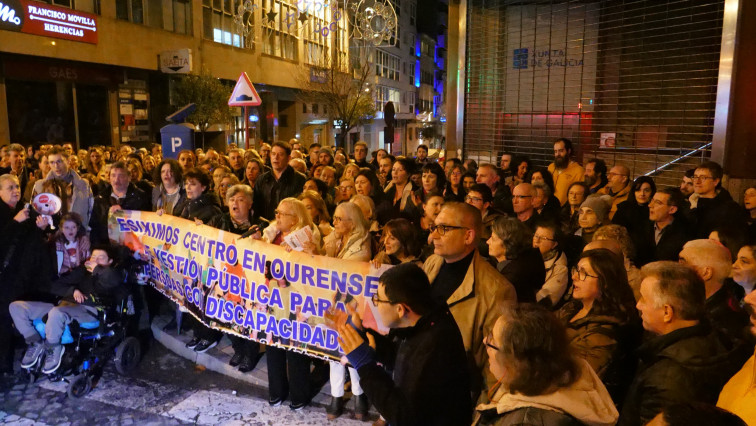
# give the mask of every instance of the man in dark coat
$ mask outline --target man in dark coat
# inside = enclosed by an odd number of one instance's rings
[[[254,187],[253,211],[256,219],[261,217],[271,222],[275,217],[275,211],[280,201],[288,197],[295,197],[301,193],[306,179],[304,175],[295,171],[289,164],[291,149],[289,143],[280,141],[273,144],[270,155],[271,165],[271,170],[259,176]]]
[[[372,300],[381,322],[391,330],[386,340],[378,336],[378,356],[385,365],[393,365],[393,377],[377,364],[376,354],[360,336],[362,322],[353,312],[352,319],[354,326],[346,323],[339,328],[341,346],[350,362],[358,370],[362,387],[380,414],[392,425],[456,425],[469,423],[472,406],[470,398],[470,376],[462,337],[454,319],[446,306],[436,306],[431,296],[431,288],[427,277],[421,269],[412,263],[405,263],[388,270],[380,278],[378,289]]]
[[[129,171],[124,162],[116,162],[111,167],[109,178],[110,182],[110,187],[97,197],[95,200],[90,226],[92,231],[90,239],[96,244],[105,244],[109,242],[107,227],[108,216],[111,210],[126,210],[151,211],[151,196],[135,186],[131,181],[131,176]]]
[[[47,226],[47,222],[39,216],[34,217],[32,212],[21,201],[21,192],[18,177],[10,174],[2,174],[0,178],[0,348],[0,374],[11,373],[14,352],[13,337],[14,332],[8,308],[10,303],[21,298],[38,297],[39,293],[46,292],[52,270],[52,261],[45,248],[43,232],[39,229]]]
[[[680,252],[685,243],[692,239],[682,211],[687,204],[678,188],[662,188],[655,193],[649,205],[649,219],[643,233],[643,237],[636,248],[637,256],[636,263],[641,266],[649,262],[662,260],[677,261]]]
[[[619,425],[644,425],[656,416],[664,406],[678,402],[701,402],[713,404],[726,381],[737,371],[748,356],[747,352],[735,347],[723,336],[710,328],[705,318],[705,293],[704,284],[694,270],[684,265],[667,261],[649,263],[642,270],[644,277],[640,288],[641,297],[637,306],[641,314],[644,329],[654,335],[638,348],[640,363],[622,408]]]
[[[693,176],[694,194],[690,196],[691,217],[696,228],[696,238],[707,238],[713,230],[724,225],[732,226],[737,229],[747,229],[747,224],[745,211],[732,198],[728,191],[721,187],[720,183],[723,175],[723,168],[715,162],[705,162],[697,167]]]

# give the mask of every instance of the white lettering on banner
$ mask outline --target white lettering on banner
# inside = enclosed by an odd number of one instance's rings
[[[16,25],[21,25],[21,18],[15,15],[16,11],[9,6],[0,2],[0,21],[9,22]]]

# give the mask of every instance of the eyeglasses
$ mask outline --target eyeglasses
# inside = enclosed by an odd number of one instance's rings
[[[377,293],[375,294],[373,294],[371,298],[371,301],[374,307],[378,307],[378,304],[381,303],[393,304],[394,303],[388,300],[383,300],[379,298]]]
[[[711,176],[706,176],[698,175],[694,175],[692,179],[694,180],[692,181],[704,181],[710,179],[715,179]]]
[[[533,241],[538,242],[543,241],[541,240],[552,241],[556,241],[555,239],[542,236],[534,235],[533,237]]]
[[[461,226],[443,225],[444,224],[440,225],[431,225],[430,224],[429,229],[431,233],[438,231],[439,236],[443,236],[450,230],[465,229],[469,229],[469,228]]]
[[[336,216],[334,216],[333,219],[333,223],[335,224],[340,223],[340,222],[349,220],[349,218],[344,218]]]
[[[465,197],[465,201],[480,202],[484,201],[483,200],[483,199],[479,197],[467,196]]]
[[[484,343],[487,347],[497,351],[500,351],[500,348],[490,343],[493,339],[493,337],[492,333],[489,333],[487,337],[484,339]]]
[[[619,173],[608,172],[607,175],[607,177],[611,176],[615,176],[628,177],[627,175]]]
[[[589,277],[596,278],[600,278],[597,276],[588,274],[585,270],[581,268],[573,267],[571,270],[572,275],[577,275],[578,278],[582,281]]]
[[[281,216],[286,216],[297,217],[297,215],[295,214],[288,213],[277,210],[276,209],[274,213],[276,217]]]

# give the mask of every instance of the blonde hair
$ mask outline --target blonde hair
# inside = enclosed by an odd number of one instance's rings
[[[619,225],[612,224],[602,226],[596,230],[593,239],[596,240],[612,240],[618,243],[621,249],[623,254],[626,259],[632,259],[634,256],[634,249],[632,241],[626,228]]]
[[[286,204],[292,207],[295,211],[298,220],[296,224],[292,227],[292,231],[302,228],[306,226],[310,227],[311,229],[315,228],[310,215],[305,206],[304,203],[296,198],[290,197],[280,200],[279,207]]]
[[[355,204],[359,207],[367,207],[370,212],[369,217],[365,217],[365,220],[369,223],[376,219],[376,210],[374,201],[369,197],[361,194],[357,194],[352,197],[350,201]]]
[[[308,199],[314,204],[316,209],[319,213],[319,220],[322,222],[329,222],[330,224],[331,218],[328,209],[325,202],[322,197],[319,193],[311,190],[306,190],[297,198],[300,200]]]

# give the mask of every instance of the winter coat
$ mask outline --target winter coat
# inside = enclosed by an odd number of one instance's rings
[[[750,341],[750,336],[746,329],[750,323],[748,313],[741,307],[741,303],[745,295],[743,288],[728,278],[719,290],[706,299],[705,306],[707,317],[712,327],[734,340],[742,341],[746,336]]]
[[[643,228],[640,240],[635,243],[636,251],[637,265],[642,266],[650,262],[664,260],[677,261],[684,245],[693,238],[693,237],[687,226],[682,219],[676,219],[663,228],[659,242],[656,244],[655,237],[654,221],[647,220]]]
[[[95,199],[94,207],[90,224],[91,230],[90,240],[95,244],[103,244],[109,242],[107,227],[108,221],[109,210],[116,202],[111,196],[113,187],[109,186]],[[149,196],[145,192],[138,188],[134,184],[129,183],[125,197],[118,202],[123,210],[150,211],[151,205]]]
[[[593,426],[608,426],[616,424],[618,413],[606,389],[589,365],[585,361],[579,360],[579,376],[572,384],[545,395],[529,396],[517,393],[511,393],[501,388],[495,393],[491,403],[479,405],[476,410],[472,426],[494,425],[499,426],[527,425],[566,426],[588,425]]]
[[[745,364],[742,369],[729,380],[720,393],[717,403],[718,407],[729,411],[743,419],[748,425],[752,425],[756,424],[756,363],[753,354]]]
[[[85,225],[89,224],[92,219],[94,204],[94,198],[92,190],[88,182],[80,177],[75,171],[70,170],[68,175],[71,179],[72,194],[70,200],[70,207],[69,211],[78,213],[81,217],[82,221]],[[53,179],[57,178],[51,170],[45,179],[36,181],[32,193],[32,198],[42,192],[45,180]]]
[[[371,234],[366,232],[363,236],[353,231],[345,245],[341,248],[342,238],[333,232],[323,239],[323,248],[326,256],[342,259],[356,260],[366,262],[371,259]]]
[[[570,301],[558,311],[557,315],[562,322],[566,326],[567,334],[571,346],[577,356],[585,360],[602,380],[614,401],[621,404],[628,386],[632,380],[634,369],[637,361],[632,352],[639,342],[641,333],[641,325],[637,322],[629,323],[616,316],[590,313],[584,317],[574,321],[570,321],[582,306],[577,300]]]
[[[205,192],[198,197],[192,200],[188,200],[181,211],[176,215],[188,220],[199,219],[204,223],[208,223],[216,216],[222,213],[218,197],[212,192]]]
[[[548,167],[548,170],[552,175],[554,179],[554,195],[558,198],[561,205],[565,205],[567,201],[567,194],[570,185],[575,182],[582,182],[584,179],[584,168],[576,162],[570,161],[567,167],[562,170],[557,170],[555,163],[551,163]]]
[[[495,322],[499,315],[500,308],[517,303],[517,296],[513,285],[475,251],[473,259],[462,282],[447,300],[449,308],[461,332],[473,379],[472,386],[474,391],[482,389],[484,376],[488,388],[494,384],[495,380],[488,370],[487,355],[483,339],[492,329]],[[432,255],[425,261],[423,268],[432,284],[445,261],[440,255]]]
[[[37,300],[38,295],[47,291],[54,269],[46,241],[42,232],[35,224],[34,213],[31,218],[20,223],[13,219],[24,206],[20,201],[14,209],[0,199],[0,315],[8,313],[8,305],[15,300]]]
[[[643,265],[649,262],[648,255],[636,249],[640,248],[645,236],[645,232],[649,221],[649,210],[648,205],[641,205],[636,202],[632,196],[631,198],[619,204],[617,208],[617,211],[612,219],[612,223],[622,226],[626,228],[636,250],[632,261],[636,264]]]
[[[162,183],[157,186],[153,188],[151,194],[152,210],[155,211],[165,208],[166,200],[165,201],[166,192],[164,187]],[[173,207],[172,212],[174,215],[180,213],[187,201],[186,193],[182,185],[180,186],[179,193],[177,201]]]
[[[569,283],[569,270],[567,264],[567,256],[560,250],[554,257],[543,262],[545,271],[545,280],[543,285],[536,295],[536,300],[545,306],[555,307],[564,296]],[[544,299],[548,299],[547,303]]]
[[[646,341],[638,348],[637,353],[640,360],[636,374],[624,402],[618,425],[644,425],[659,413],[665,405],[680,402],[700,402],[714,404],[725,382],[736,373],[741,366],[743,359],[735,348],[704,321],[696,325],[679,329],[664,335],[656,336]]]
[[[629,195],[632,188],[632,182],[629,182],[626,186],[616,193],[612,193],[610,188],[606,186],[597,192],[597,194],[604,195],[609,195],[611,198],[611,205],[609,215],[609,219],[613,219],[613,218],[617,211],[619,205],[627,200]]]
[[[508,259],[503,262],[498,262],[497,269],[514,287],[517,295],[518,302],[523,303],[536,303],[536,295],[543,285],[545,281],[545,269],[543,260],[539,250],[531,247],[527,249],[514,259]]]
[[[254,186],[253,201],[253,208],[257,218],[261,217],[271,221],[275,219],[275,211],[281,200],[290,197],[296,197],[300,194],[307,179],[304,175],[294,170],[291,166],[287,166],[278,180],[272,170],[261,174],[257,179]]]
[[[73,296],[75,290],[82,292],[87,299],[82,304],[90,306],[117,306],[127,299],[129,294],[128,288],[124,281],[125,273],[121,268],[113,266],[106,267],[97,265],[90,274],[83,265],[74,269],[70,273],[59,278],[51,286],[51,291],[54,295],[62,297],[64,301],[71,303],[77,303]]]
[[[468,425],[472,408],[470,389],[470,376],[461,335],[452,315],[444,306],[422,317],[413,327],[392,329],[387,338],[378,340],[379,361],[386,365],[393,365],[393,376],[374,361],[358,368],[360,383],[371,402],[390,425]]]
[[[724,226],[746,230],[747,228],[747,217],[745,211],[732,198],[728,191],[720,188],[714,198],[700,198],[695,192],[689,199],[691,206],[690,215],[696,231],[696,238],[708,238],[709,234],[718,227]]]
[[[396,187],[394,182],[389,182],[384,190],[385,194],[385,198],[390,204],[391,209],[389,213],[384,212],[384,216],[387,220],[398,218],[405,218],[411,221],[415,221],[418,212],[416,207],[413,202],[411,197],[413,190],[412,183],[408,181],[405,185],[400,200],[396,203],[394,203],[394,198],[396,194]]]

